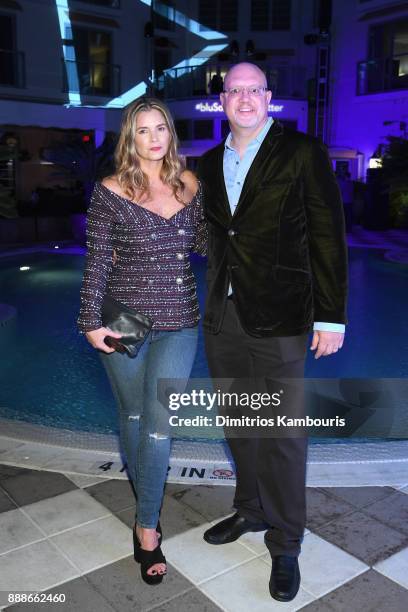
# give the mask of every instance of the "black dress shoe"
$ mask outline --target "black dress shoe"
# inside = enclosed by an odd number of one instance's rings
[[[278,601],[284,602],[288,602],[294,599],[297,594],[300,584],[300,572],[297,557],[283,555],[272,557],[272,570],[269,584],[269,588],[271,597]]]
[[[268,529],[268,525],[264,523],[253,523],[235,513],[235,514],[220,522],[206,531],[203,536],[206,542],[216,545],[229,543],[236,540],[245,533],[252,532],[264,531]]]

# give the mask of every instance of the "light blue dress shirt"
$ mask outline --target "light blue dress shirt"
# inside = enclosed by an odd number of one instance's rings
[[[246,176],[257,153],[273,122],[273,118],[269,117],[261,131],[248,145],[242,158],[231,145],[232,135],[230,132],[226,140],[223,159],[223,169],[225,185],[232,215],[233,215],[237,206]],[[314,322],[314,330],[323,331],[330,331],[344,333],[345,329],[345,325],[332,323],[318,322]],[[232,293],[231,285],[228,293]]]

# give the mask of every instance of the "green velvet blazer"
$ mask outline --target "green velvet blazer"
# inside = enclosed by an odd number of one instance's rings
[[[204,154],[199,161],[198,174],[203,184],[205,213],[209,231],[206,309],[204,316],[204,328],[211,333],[218,333],[221,325],[230,282],[232,286],[238,315],[246,333],[256,337],[301,335],[310,331],[314,321],[346,323],[347,259],[343,209],[339,190],[326,149],[316,138],[285,128],[276,119],[267,134],[248,172],[236,210],[231,214],[223,176],[224,141]]]

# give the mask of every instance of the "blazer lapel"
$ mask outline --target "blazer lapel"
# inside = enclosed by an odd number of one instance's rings
[[[246,198],[251,187],[259,183],[262,179],[265,173],[264,166],[266,162],[269,164],[270,156],[275,155],[278,151],[282,141],[281,137],[283,133],[283,125],[277,120],[275,120],[269,130],[256,155],[246,176],[238,203],[234,213],[234,217],[251,202]]]
[[[223,162],[225,143],[225,139],[218,147],[216,155],[215,166],[215,179],[217,186],[217,193],[219,194],[219,198],[222,203],[222,206],[228,217],[228,220],[230,220],[232,216],[225,184],[223,168]]]

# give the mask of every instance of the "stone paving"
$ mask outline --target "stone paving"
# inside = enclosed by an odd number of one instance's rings
[[[214,548],[203,541],[202,534],[213,523],[232,512],[233,487],[167,484],[161,518],[164,537],[162,548],[168,560],[168,574],[160,586],[150,587],[141,581],[139,566],[133,561],[131,528],[134,522],[134,497],[128,481],[57,473],[0,465],[0,608],[8,610],[59,610],[66,612],[118,612],[155,610],[159,612],[214,612],[218,610],[233,612],[288,610],[359,612],[406,612],[408,605],[408,488],[366,487],[307,488],[308,522],[300,559],[302,586],[296,599],[288,605],[271,600],[268,590],[271,561],[263,542],[263,533],[247,534],[234,543]],[[13,591],[65,594],[66,603],[7,603],[7,594]]]

